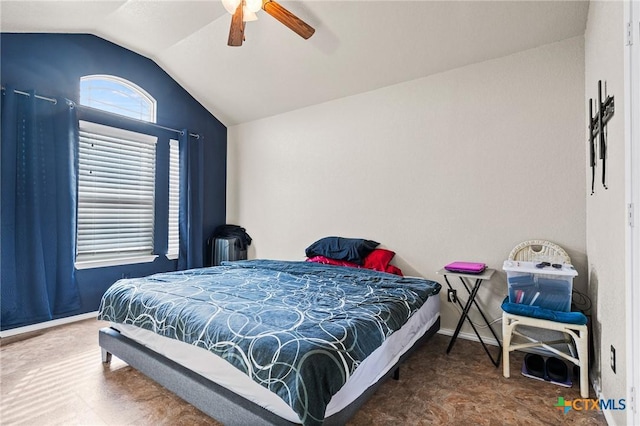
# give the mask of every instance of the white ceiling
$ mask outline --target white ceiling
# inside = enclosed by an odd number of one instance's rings
[[[263,11],[259,12],[259,21],[246,23],[246,43],[241,47],[226,46],[231,16],[227,14],[219,0],[122,0],[60,1],[0,0],[0,29],[4,32],[92,33],[152,59],[185,88],[195,98],[227,126],[238,124],[456,68],[584,34],[589,1],[419,1],[343,1],[311,0],[281,1],[282,5],[315,28],[316,32],[310,39],[304,40]]]

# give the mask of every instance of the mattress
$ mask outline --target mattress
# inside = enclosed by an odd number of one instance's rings
[[[308,262],[257,259],[225,263],[221,266],[155,274],[147,277],[118,280],[103,294],[98,318],[112,322],[133,325],[176,340],[200,347],[220,357],[280,398],[297,413],[301,423],[307,426],[320,426],[326,417],[327,404],[363,362],[390,337],[411,319],[428,299],[438,294],[441,287],[439,283],[419,278],[403,277],[371,270],[332,266]]]
[[[300,422],[298,415],[281,398],[252,380],[245,374],[239,370],[230,366],[228,362],[205,349],[184,343],[174,339],[158,335],[148,330],[127,324],[111,323],[112,327],[127,337],[164,356],[274,413],[287,420],[296,423]],[[409,319],[407,323],[388,338],[360,364],[344,385],[332,398],[327,407],[325,418],[335,414],[350,404],[368,388],[379,380],[422,335],[438,320],[440,313],[440,297],[429,297],[422,307]]]

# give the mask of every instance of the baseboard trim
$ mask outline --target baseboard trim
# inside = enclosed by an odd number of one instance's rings
[[[0,338],[5,338],[41,330],[61,325],[98,317],[98,311],[91,312],[72,316],[30,325],[2,331],[0,331]]]
[[[551,356],[555,356],[555,354],[541,347],[532,347],[530,348],[517,350],[520,352],[533,353],[548,357]],[[458,336],[459,338],[476,342],[480,342],[477,336],[473,333],[460,332]],[[495,346],[499,346],[497,341],[493,337],[489,337],[483,336],[482,338],[485,344]],[[440,329],[438,333],[444,335],[449,336],[453,336],[454,332],[454,329]]]
[[[471,341],[480,342],[479,338],[473,333],[461,332],[458,334],[458,338]],[[483,336],[482,338],[484,343],[490,345],[495,346],[499,346],[498,342],[492,337],[487,337]],[[455,330],[451,329],[445,329],[441,328],[437,333],[448,336],[453,336]]]

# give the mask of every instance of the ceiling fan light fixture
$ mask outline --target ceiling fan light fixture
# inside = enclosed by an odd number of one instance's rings
[[[223,5],[227,11],[229,13],[233,15],[240,4],[242,0],[222,0]]]
[[[246,22],[255,21],[258,19],[257,15],[246,6],[243,6],[243,22]]]
[[[245,25],[247,21],[257,20],[254,10],[258,10],[261,8],[268,14],[293,31],[306,40],[314,34],[315,29],[286,9],[274,0],[222,0],[225,7],[232,15],[230,30],[229,31],[228,46],[242,46],[245,36]]]
[[[245,0],[246,8],[249,12],[255,13],[259,11],[262,7],[262,0]]]

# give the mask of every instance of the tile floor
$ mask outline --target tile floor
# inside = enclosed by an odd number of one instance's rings
[[[215,421],[114,357],[110,365],[102,365],[97,339],[98,329],[107,324],[94,320],[87,320],[19,337],[0,339],[0,425],[219,425]],[[389,379],[350,421],[349,425],[557,425],[562,424],[585,425],[606,425],[602,412],[572,410],[565,414],[553,406],[561,395],[566,400],[580,398],[577,382],[570,389],[523,377],[517,371],[524,354],[512,354],[512,378],[502,378],[502,370],[493,366],[479,343],[458,340],[449,356],[445,352],[450,337],[437,335],[410,357],[402,368],[399,382]]]

